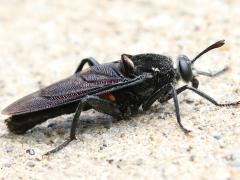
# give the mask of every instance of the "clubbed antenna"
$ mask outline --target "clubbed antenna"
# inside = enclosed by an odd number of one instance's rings
[[[218,41],[215,43],[211,45],[204,50],[195,57],[191,62],[192,65],[199,57],[200,57],[204,54],[213,49],[218,48],[224,45],[225,44],[225,40],[222,40]]]

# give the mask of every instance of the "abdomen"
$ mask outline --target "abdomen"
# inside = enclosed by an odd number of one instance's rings
[[[16,115],[14,115],[10,117],[5,121],[8,127],[9,131],[10,131],[17,134],[22,134],[26,132],[28,130],[32,128],[38,124],[42,123],[48,119],[56,117],[61,115],[66,114],[74,113],[77,107],[78,103],[79,102],[75,102],[73,103],[64,105],[57,107],[39,111],[35,112],[22,114]]]

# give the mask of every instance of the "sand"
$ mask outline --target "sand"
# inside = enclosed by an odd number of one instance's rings
[[[195,1],[185,0],[181,1],[135,0],[128,1],[114,0],[91,0],[87,1],[47,0],[32,1],[28,0],[1,0],[0,12],[0,110],[4,107],[23,96],[70,75],[74,72],[81,59],[92,56],[102,63],[119,59],[122,53],[134,54],[150,52],[168,55],[175,59],[181,53],[185,54],[192,58],[203,49],[215,41],[222,39],[226,39],[226,46],[205,55],[196,63],[196,67],[202,70],[214,71],[228,65],[231,69],[217,78],[199,77],[200,84],[199,88],[221,102],[229,102],[240,99],[240,56],[239,51],[240,43],[240,4],[238,0],[206,1]],[[4,122],[7,116],[0,115],[0,178],[5,179],[61,179],[65,178],[74,179],[182,179],[240,179],[240,125],[239,121],[240,113],[239,108],[218,108],[188,90],[179,96],[182,120],[184,125],[193,131],[190,136],[186,136],[177,125],[172,100],[163,105],[156,102],[149,111],[140,113],[131,119],[114,123],[110,129],[100,125],[86,128],[83,134],[77,133],[77,140],[58,153],[48,157],[41,155],[65,140],[69,134],[72,115],[65,115],[47,121],[23,135],[15,135],[8,132]],[[110,117],[91,111],[83,113],[83,118],[99,121]],[[54,127],[47,127],[53,123]]]

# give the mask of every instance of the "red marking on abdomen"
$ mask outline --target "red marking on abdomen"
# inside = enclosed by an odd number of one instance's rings
[[[112,102],[116,101],[116,99],[114,95],[109,93],[105,94],[103,94],[98,97],[108,100]]]

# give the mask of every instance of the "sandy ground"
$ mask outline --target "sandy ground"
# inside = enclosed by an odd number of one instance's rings
[[[72,74],[82,58],[93,56],[101,62],[107,62],[119,59],[122,53],[136,54],[147,52],[166,54],[174,58],[181,53],[187,54],[191,58],[208,45],[220,39],[226,39],[226,46],[210,53],[201,58],[196,65],[199,69],[214,70],[221,69],[224,65],[229,65],[231,69],[223,75],[213,79],[205,77],[198,77],[201,83],[199,88],[215,98],[221,102],[232,101],[240,98],[240,56],[239,52],[240,42],[240,4],[238,0],[206,1],[197,1],[185,0],[181,1],[135,0],[128,1],[114,0],[95,0],[83,1],[53,0],[49,1],[45,0],[34,1],[28,0],[0,0],[0,110],[15,100],[29,93]],[[240,125],[239,121],[240,113],[239,108],[218,108],[190,92],[186,92],[179,96],[182,118],[184,125],[193,131],[191,136],[186,136],[177,125],[172,100],[163,106],[157,103],[147,112],[140,112],[139,115],[129,120],[116,123],[109,129],[102,126],[87,127],[83,134],[78,133],[78,140],[72,143],[62,151],[50,157],[42,157],[42,154],[64,141],[68,137],[72,115],[57,117],[33,129],[22,136],[9,134],[4,123],[6,116],[0,115],[0,176],[4,179],[54,179],[58,178],[111,179],[218,179],[240,179]],[[84,118],[92,120],[100,120],[108,117],[91,111],[84,113]],[[52,123],[58,124],[53,128],[47,126]]]

